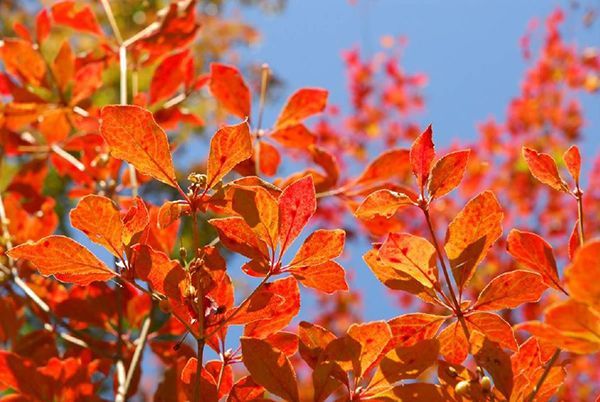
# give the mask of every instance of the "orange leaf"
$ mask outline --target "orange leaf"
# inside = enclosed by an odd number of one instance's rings
[[[80,230],[92,241],[103,246],[115,256],[121,258],[123,253],[123,247],[122,240],[124,229],[124,225],[121,220],[120,214],[118,210],[111,199],[94,194],[83,197],[78,204],[70,213],[70,218],[72,226]]]
[[[556,190],[568,192],[568,188],[564,180],[560,177],[556,163],[550,155],[543,153],[539,153],[531,148],[523,147],[523,155],[528,165],[530,171],[533,176],[541,182]]]
[[[300,233],[304,227],[308,222],[316,210],[316,196],[313,181],[311,176],[307,176],[297,180],[286,187],[280,195],[278,200],[279,210],[279,239],[283,253]]]
[[[494,382],[494,386],[509,400],[513,390],[513,371],[510,357],[497,343],[492,341],[482,334],[474,332],[471,337],[471,342],[472,352],[478,365],[487,371],[491,376]]]
[[[211,63],[211,75],[209,87],[211,92],[223,107],[228,111],[238,117],[244,119],[250,116],[251,110],[251,98],[249,89],[240,73],[235,67],[223,64],[215,63]]]
[[[362,324],[352,324],[344,337],[338,339],[333,341],[327,346],[326,351],[327,359],[336,361],[345,371],[353,370],[355,377],[362,377],[365,373],[377,360],[391,338],[391,332],[389,326],[384,321],[376,321]]]
[[[363,260],[379,280],[386,286],[394,290],[400,290],[414,294],[429,303],[438,304],[436,295],[434,290],[425,286],[409,275],[395,269],[390,265],[382,261],[379,255],[378,250],[372,249],[363,256]]]
[[[283,352],[287,356],[291,356],[295,355],[298,350],[299,345],[299,341],[298,336],[294,333],[281,331],[272,334],[268,336],[265,340],[270,343],[273,347],[278,349]]]
[[[274,250],[277,246],[278,238],[278,221],[279,209],[277,199],[266,189],[258,186],[244,187],[240,186],[235,188],[232,199],[232,206],[233,210],[242,216],[246,222],[258,235],[263,240]]]
[[[223,127],[217,131],[211,140],[207,170],[207,188],[212,188],[239,163],[244,161],[252,156],[252,140],[250,135],[248,123],[243,122],[237,125]]]
[[[284,108],[278,118],[274,128],[279,129],[287,127],[300,123],[308,117],[323,111],[326,105],[328,94],[326,90],[315,88],[303,88],[294,93],[288,100]]]
[[[541,274],[546,284],[556,289],[563,290],[559,283],[557,268],[552,248],[543,238],[534,233],[521,231],[514,229],[509,234],[507,240],[507,251],[512,256],[522,265]]]
[[[270,177],[275,175],[279,167],[281,161],[281,157],[279,152],[276,147],[265,141],[260,141],[259,146],[259,150],[260,154],[259,159],[259,167],[261,172]]]
[[[562,332],[574,337],[583,338],[591,342],[597,343],[600,351],[600,315],[589,306],[571,299],[554,304],[545,310],[545,322]]]
[[[274,394],[281,397],[287,401],[295,402],[299,401],[298,387],[295,372],[290,362],[283,352],[273,347],[266,341],[245,336],[240,338],[243,360],[244,364],[250,373],[254,381],[261,385]]]
[[[405,149],[393,149],[383,153],[370,163],[356,181],[357,185],[365,186],[393,179],[399,178],[401,179],[410,174],[410,162],[409,151]]]
[[[577,186],[579,186],[579,181],[581,166],[581,157],[579,149],[576,145],[572,145],[563,155],[563,159],[569,172],[571,176],[574,180]]]
[[[75,283],[81,285],[87,285],[95,281],[106,281],[114,277],[116,274],[86,248],[77,242],[64,236],[55,235],[43,238],[36,242],[22,244],[12,249],[7,253],[10,257],[30,261],[43,276],[54,275],[59,281]]]
[[[303,321],[298,325],[299,349],[300,355],[309,366],[314,369],[319,361],[322,354],[329,343],[337,338],[335,335],[326,329],[318,325]]]
[[[477,266],[485,257],[489,248],[502,234],[503,211],[492,191],[485,191],[470,200],[449,225],[446,237],[445,251],[450,261],[453,273],[461,292],[473,275]]]
[[[432,169],[430,179],[428,183],[428,192],[432,198],[439,198],[450,192],[459,185],[462,179],[468,163],[470,152],[470,150],[461,150],[446,155],[436,162]]]
[[[276,130],[269,135],[272,138],[285,147],[305,149],[316,143],[316,137],[302,124],[297,124]]]
[[[579,235],[579,220],[576,220],[573,226],[573,228],[569,237],[568,248],[568,254],[569,258],[571,261],[574,259],[576,252],[579,247],[581,243],[581,241]]]
[[[137,276],[148,283],[153,290],[176,301],[180,301],[181,295],[180,285],[185,279],[187,275],[177,260],[172,260],[163,252],[157,251],[146,245],[140,245],[135,247],[135,258],[133,262],[133,267]]]
[[[125,160],[134,165],[137,170],[173,187],[178,187],[168,141],[166,133],[160,128],[149,111],[137,106],[113,105],[101,108],[101,119],[100,132],[108,144],[112,154],[115,158]]]
[[[5,392],[4,387],[10,388],[26,396],[19,399],[14,399],[14,401],[47,400],[52,400],[52,379],[42,374],[36,369],[38,365],[34,362],[23,358],[17,354],[2,350],[0,352],[0,384]],[[10,396],[6,395],[2,399],[9,402]]]
[[[404,347],[400,346],[386,353],[380,362],[378,368],[368,386],[368,395],[375,395],[392,387],[396,382],[406,379],[415,379],[436,362],[439,354],[439,342],[435,339],[427,339],[419,342],[411,346]]]
[[[379,255],[384,262],[390,265],[395,269],[401,272],[408,274],[423,285],[429,288],[434,288],[438,282],[438,275],[436,263],[436,254],[434,246],[426,239],[406,233],[391,233],[383,244],[379,251]]]
[[[392,339],[390,343],[392,347],[402,346],[406,347],[411,346],[423,340],[434,338],[440,328],[448,317],[444,316],[422,313],[412,313],[399,316],[388,321],[392,334]]]
[[[51,66],[53,74],[55,78],[57,86],[64,92],[69,83],[73,80],[75,72],[75,56],[68,41],[65,40],[62,44]]]
[[[130,207],[122,220],[124,225],[122,240],[123,244],[130,245],[132,240],[135,235],[144,231],[147,227],[150,221],[149,212],[144,202],[140,197],[135,197],[135,204]]]
[[[597,279],[600,278],[600,260],[598,257],[600,254],[600,239],[594,239],[585,243],[584,246],[578,249],[572,262],[565,270],[565,276],[571,297],[576,300],[590,305],[600,312],[600,281]]]
[[[345,240],[345,233],[342,229],[329,230],[319,229],[308,236],[288,266],[309,266],[321,264],[338,257],[343,251]]]
[[[455,321],[442,330],[438,336],[438,339],[440,343],[440,352],[449,363],[460,364],[467,358],[469,350],[469,344],[464,332],[459,323]]]
[[[190,54],[189,49],[185,49],[166,57],[162,60],[154,72],[150,86],[150,102],[154,103],[172,97],[185,80],[185,70]]]
[[[336,261],[328,261],[317,265],[301,266],[294,266],[290,271],[294,277],[304,285],[327,293],[333,293],[337,291],[345,291],[349,289],[345,279],[345,271]]]
[[[447,393],[439,386],[435,384],[425,383],[409,383],[396,386],[386,392],[378,394],[373,400],[380,401],[416,401],[439,402],[447,402],[449,399]]]
[[[372,192],[360,205],[355,212],[355,216],[360,219],[367,220],[371,219],[377,216],[382,216],[386,218],[389,218],[395,214],[399,208],[410,205],[414,205],[410,198],[405,194],[385,189]]]
[[[520,330],[527,331],[540,340],[555,346],[557,348],[567,350],[573,353],[582,354],[586,354],[595,353],[599,350],[599,346],[598,342],[591,341],[587,339],[569,336],[550,325],[537,321],[528,321],[515,325],[515,330]]]
[[[432,165],[435,155],[434,145],[432,141],[432,128],[431,124],[413,143],[410,150],[410,160],[413,173],[417,180],[417,184],[421,191],[422,191],[429,177]]]
[[[255,383],[251,376],[246,376],[238,380],[233,386],[231,390],[227,399],[227,402],[242,402],[255,401],[263,400],[264,395],[265,391],[263,387]]]
[[[100,36],[102,35],[102,31],[93,11],[92,10],[89,5],[78,5],[73,1],[68,0],[54,3],[51,7],[51,11],[53,19],[56,24],[67,26],[79,31],[89,33]]]
[[[208,222],[217,229],[219,237],[224,246],[235,252],[239,253],[251,259],[269,259],[269,254],[266,243],[258,237],[247,223],[240,217],[231,217],[227,218],[212,219]]]
[[[7,72],[22,78],[25,82],[38,87],[44,79],[46,72],[46,64],[39,52],[35,50],[30,42],[21,39],[7,38],[3,38],[3,43],[0,47],[0,55],[4,62],[4,66]]]
[[[501,346],[514,351],[518,349],[518,345],[514,336],[514,334],[510,324],[498,315],[493,313],[485,312],[476,312],[465,317],[470,328],[474,329],[482,333],[492,341],[496,342]]]
[[[294,278],[287,277],[264,285],[264,291],[272,293],[283,299],[282,303],[272,307],[271,312],[271,316],[261,320],[250,323],[244,329],[244,335],[249,336],[262,338],[285,328],[298,313],[300,308],[300,294],[297,282]]]
[[[507,308],[515,308],[524,303],[537,302],[547,287],[540,275],[536,273],[522,270],[517,270],[504,273],[492,279],[488,285],[482,290],[473,308],[482,311],[499,310]]]

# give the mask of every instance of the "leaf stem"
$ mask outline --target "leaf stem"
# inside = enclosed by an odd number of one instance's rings
[[[546,379],[549,374],[551,369],[557,360],[561,352],[561,351],[558,347],[550,359],[545,365],[545,369],[527,400],[527,402],[533,402],[539,391],[543,385]]]
[[[437,255],[441,265],[444,277],[446,281],[453,304],[455,309],[455,313],[468,341],[470,338],[470,333],[467,325],[459,302],[456,296],[448,270],[442,252],[442,250],[439,244],[428,209],[428,206],[421,206],[433,243]]]

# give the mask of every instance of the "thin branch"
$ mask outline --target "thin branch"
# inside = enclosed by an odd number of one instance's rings
[[[112,30],[116,40],[119,45],[123,44],[122,36],[117,24],[115,18],[108,0],[100,0],[103,7]]]
[[[145,319],[143,323],[140,331],[140,335],[138,339],[138,343],[135,350],[127,372],[124,387],[124,391],[123,395],[126,396],[129,389],[134,376],[135,372],[141,361],[141,360],[145,346],[146,345],[152,320],[152,310],[149,315]]]
[[[266,93],[267,89],[270,70],[268,64],[264,63],[261,68],[261,84],[260,88],[259,109],[258,120],[257,127],[255,133],[254,153],[255,169],[255,173],[258,178],[260,175],[260,153],[261,137],[263,136],[263,132],[262,127],[265,104]]]
[[[561,352],[561,351],[558,347],[547,363],[545,369],[534,388],[533,391],[527,399],[527,402],[533,402],[535,399],[539,391],[542,387],[553,366],[557,360]]]

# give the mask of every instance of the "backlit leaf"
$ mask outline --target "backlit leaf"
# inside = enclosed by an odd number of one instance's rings
[[[571,264],[565,269],[565,276],[569,291],[572,298],[581,302],[588,304],[600,312],[600,281],[597,280],[600,276],[600,260],[598,257],[600,254],[600,239],[594,239],[585,243],[584,246],[577,250],[575,257]]]
[[[297,180],[286,187],[278,198],[279,210],[279,241],[284,252],[299,234],[312,216],[316,210],[316,196],[313,181],[311,176],[307,176]]]
[[[560,176],[556,163],[550,155],[543,153],[539,153],[531,148],[523,147],[523,155],[533,176],[541,182],[558,191],[568,191],[568,187],[564,181]]]
[[[489,284],[482,290],[474,306],[475,309],[483,311],[499,310],[507,308],[515,308],[524,303],[537,302],[548,286],[543,282],[541,275],[536,273],[522,270],[517,270],[501,274],[491,280]]]
[[[303,88],[294,93],[288,100],[284,108],[279,116],[275,125],[275,129],[279,129],[291,126],[301,122],[308,117],[323,111],[326,105],[328,94],[326,90],[315,88]]]
[[[438,276],[436,262],[436,254],[434,246],[426,239],[406,233],[391,233],[383,244],[379,251],[379,255],[384,262],[390,265],[395,269],[409,275],[426,287],[432,288],[438,283]]]
[[[476,268],[486,256],[488,250],[492,245],[502,234],[503,211],[492,191],[485,191],[470,200],[449,225],[447,232],[445,248],[455,278],[461,291],[474,274]]]
[[[176,177],[166,133],[158,125],[150,112],[138,106],[120,105],[112,105],[101,108],[101,119],[100,132],[110,147],[111,153],[115,158],[125,160],[134,165],[137,170],[173,187],[177,187]]]
[[[380,215],[388,219],[397,212],[399,208],[413,204],[410,198],[406,195],[398,192],[384,189],[371,193],[360,205],[355,212],[355,216],[361,219],[368,220]]]
[[[252,156],[252,140],[250,135],[248,123],[243,122],[237,125],[224,127],[218,130],[211,140],[207,170],[207,187],[210,188],[214,186],[238,164]]]
[[[336,261],[327,261],[318,265],[302,266],[296,266],[290,269],[290,273],[305,286],[319,290],[326,293],[333,293],[337,291],[344,291],[349,289],[345,279],[345,271]]]
[[[121,220],[120,214],[112,200],[103,196],[95,195],[89,195],[82,198],[74,209],[70,213],[70,218],[72,226],[82,231],[92,241],[103,246],[116,257],[122,257],[123,250],[122,241],[123,233],[125,228]]]
[[[579,149],[576,145],[572,145],[563,155],[563,159],[570,174],[577,186],[579,181],[581,166],[581,157]]]
[[[507,240],[507,250],[510,255],[527,268],[535,271],[541,274],[546,284],[562,291],[562,289],[559,283],[557,268],[552,247],[541,237],[534,233],[521,231],[514,229],[509,233]]]
[[[244,364],[252,376],[252,379],[269,391],[276,395],[281,397],[287,401],[295,402],[299,401],[298,389],[295,372],[290,362],[283,352],[274,348],[266,341],[254,338],[242,337],[240,339]]]
[[[251,110],[251,101],[250,92],[240,73],[235,67],[223,64],[215,63],[211,63],[211,75],[209,87],[212,93],[222,106],[228,111],[238,117],[244,119],[250,116]]]
[[[208,222],[217,229],[221,242],[229,249],[252,259],[269,259],[269,254],[266,243],[258,237],[242,217],[230,217],[228,218],[213,219]]]
[[[86,248],[77,242],[64,236],[55,235],[46,237],[34,243],[25,243],[11,249],[7,254],[13,258],[27,260],[37,268],[42,275],[54,275],[59,281],[75,283],[81,285],[87,285],[95,281],[106,281],[114,277],[116,274]]]
[[[432,165],[435,155],[434,145],[432,141],[432,129],[431,124],[413,143],[410,150],[410,161],[413,173],[417,180],[417,185],[422,191],[429,177]]]
[[[345,240],[345,233],[342,229],[329,230],[319,229],[308,236],[292,260],[289,264],[291,266],[308,266],[321,264],[338,257],[343,251]]]
[[[447,154],[435,163],[432,169],[430,179],[428,183],[428,192],[432,198],[439,198],[450,192],[459,185],[463,177],[469,158],[470,150],[462,150]]]
[[[518,349],[518,345],[515,338],[513,331],[509,323],[507,322],[497,314],[486,312],[477,312],[472,314],[467,315],[466,318],[469,328],[477,330],[493,341],[499,344],[503,347],[514,351]]]
[[[388,324],[392,332],[392,339],[390,343],[392,347],[401,346],[411,346],[423,340],[434,338],[442,325],[449,317],[423,313],[412,313],[399,316],[388,321]]]

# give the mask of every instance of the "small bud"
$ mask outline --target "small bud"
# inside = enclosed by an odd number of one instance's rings
[[[491,389],[491,381],[489,377],[485,376],[483,376],[480,381],[480,384],[484,392],[489,392]]]
[[[186,261],[187,257],[187,251],[182,245],[179,250],[180,257],[182,261]]]
[[[190,285],[185,289],[183,297],[184,296],[186,298],[191,298],[196,296],[196,288],[192,285]]]
[[[458,376],[458,373],[454,367],[448,367],[448,372],[450,377],[454,378]]]
[[[466,380],[465,380],[458,382],[455,387],[455,391],[457,395],[462,396],[464,396],[470,393],[470,382]]]

